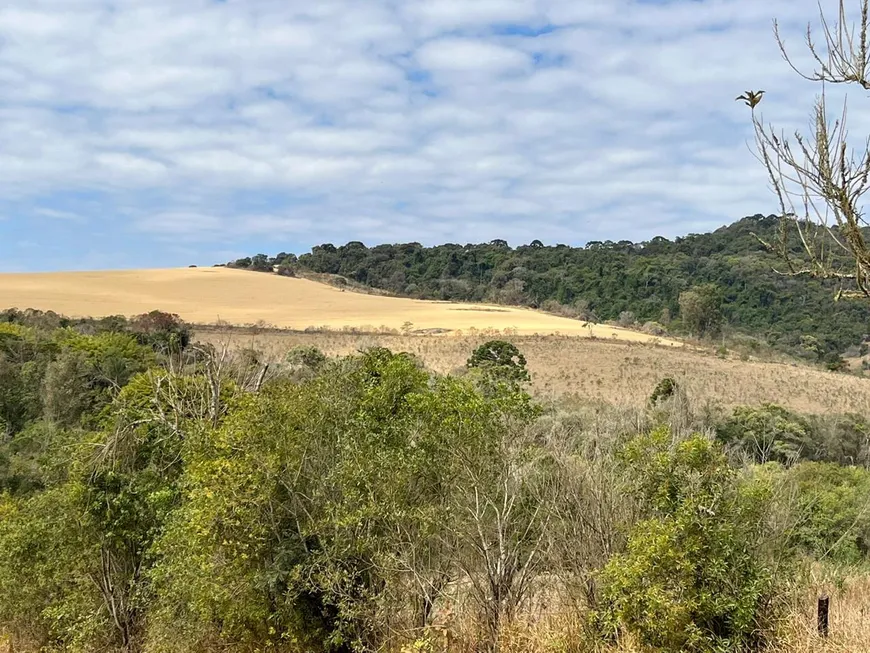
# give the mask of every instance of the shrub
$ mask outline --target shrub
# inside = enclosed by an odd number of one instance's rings
[[[832,463],[803,462],[787,472],[797,485],[800,520],[795,529],[796,541],[811,555],[817,559],[827,558],[844,563],[855,563],[865,559],[870,551],[870,512],[867,505],[870,500],[870,471],[856,467],[842,467]]]
[[[631,631],[645,647],[669,653],[734,651],[760,648],[776,615],[772,608],[776,588],[773,567],[764,557],[764,514],[768,499],[766,485],[744,483],[728,462],[720,447],[698,434],[673,446],[669,429],[662,428],[634,439],[623,454],[646,506],[647,516],[631,530],[626,552],[612,557],[602,573],[604,607],[593,615],[596,623],[604,632],[612,635],[620,629]],[[785,566],[777,568],[777,579],[782,580],[788,573]]]
[[[651,405],[655,406],[662,402],[671,398],[677,391],[679,386],[673,378],[669,377],[665,377],[657,384],[652,393],[649,400]]]
[[[630,327],[636,324],[637,320],[636,316],[633,312],[629,311],[622,311],[619,315],[618,324],[623,327]]]
[[[816,454],[817,447],[813,437],[811,426],[807,421],[777,405],[766,403],[758,407],[741,406],[734,409],[733,416],[717,428],[717,439],[742,451],[757,462],[764,463],[769,461],[792,462],[802,457],[813,458]]]
[[[303,367],[315,371],[321,368],[327,360],[327,356],[322,351],[316,347],[310,346],[311,347],[299,346],[292,349],[286,356],[286,362],[295,367]]]
[[[653,321],[649,321],[644,323],[642,327],[642,331],[647,334],[652,335],[659,336],[663,336],[667,334],[667,330],[662,324]]]
[[[137,316],[130,321],[131,329],[141,343],[149,346],[158,351],[177,351],[186,348],[190,342],[191,336],[191,329],[176,315],[155,310],[149,313]]]

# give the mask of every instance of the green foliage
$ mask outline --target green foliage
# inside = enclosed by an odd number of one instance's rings
[[[158,543],[160,563],[151,574],[160,599],[152,620],[157,650],[197,650],[212,642],[246,651],[258,646],[300,648],[312,651],[368,650],[387,637],[389,624],[410,607],[389,602],[408,581],[401,569],[433,558],[453,522],[449,497],[461,490],[472,460],[475,474],[489,473],[498,453],[496,441],[507,420],[524,419],[521,405],[512,410],[507,397],[488,401],[464,381],[443,378],[432,383],[411,357],[377,348],[338,362],[316,378],[302,384],[275,384],[247,400],[232,414],[207,451],[190,465],[187,499]],[[423,578],[436,572],[424,566],[415,570]]]
[[[428,246],[412,243],[369,247],[357,242],[338,247],[325,243],[298,257],[297,267],[317,273],[337,274],[360,283],[400,295],[426,299],[509,302],[541,308],[574,314],[581,319],[618,320],[622,312],[631,311],[641,323],[655,320],[666,324],[680,315],[680,294],[696,285],[713,284],[722,289],[722,324],[758,336],[771,346],[793,355],[806,355],[799,341],[808,334],[817,338],[822,356],[812,355],[822,364],[829,353],[839,353],[863,341],[870,316],[870,307],[865,301],[834,301],[835,284],[816,279],[788,277],[773,272],[780,260],[765,250],[753,234],[773,243],[777,238],[778,218],[754,215],[707,234],[692,234],[671,241],[658,236],[647,242],[589,242],[585,247],[543,246],[538,242],[513,248],[498,243]],[[248,258],[242,267],[251,267]],[[270,263],[281,263],[278,256]]]
[[[683,325],[692,334],[701,337],[715,336],[720,332],[723,318],[721,310],[723,295],[717,284],[709,283],[693,287],[681,293],[679,297],[680,313]]]
[[[664,377],[655,387],[650,397],[649,401],[652,406],[656,406],[661,402],[668,400],[676,393],[679,387],[676,381],[670,377]]]
[[[278,376],[249,393],[231,381],[250,372],[235,358],[219,370],[206,347],[168,356],[122,318],[76,323],[59,316],[10,310],[0,316],[0,631],[12,636],[16,651],[193,652],[220,650],[280,653],[374,651],[419,638],[447,598],[460,591],[482,626],[480,649],[492,648],[527,593],[537,591],[542,575],[585,580],[601,573],[597,623],[606,633],[629,629],[647,646],[666,651],[738,650],[762,643],[776,617],[778,582],[789,578],[789,552],[854,564],[867,558],[870,481],[866,469],[819,464],[738,466],[747,457],[763,461],[829,460],[851,465],[870,461],[870,427],[860,415],[801,417],[775,406],[737,408],[717,429],[731,456],[698,435],[685,440],[661,429],[626,442],[639,427],[660,422],[683,391],[670,377],[657,384],[645,416],[609,430],[598,410],[590,422],[543,413],[524,388],[529,376],[523,356],[510,342],[490,341],[471,353],[468,374],[456,379],[428,373],[414,356],[377,347],[329,361],[316,349],[296,349],[286,361],[306,374]],[[768,530],[775,523],[794,524],[790,550]],[[774,490],[792,487],[796,514],[783,502],[773,514]],[[329,259],[339,251],[324,247],[317,254]]]
[[[776,591],[773,565],[765,559],[763,543],[763,516],[767,501],[767,488],[743,483],[718,446],[698,435],[677,443],[664,427],[647,436],[640,436],[628,445],[624,458],[635,476],[648,515],[631,530],[626,552],[612,557],[602,573],[604,609],[596,615],[600,627],[610,632],[623,627],[636,635],[644,646],[663,652],[719,652],[758,649],[763,643],[762,634],[771,621],[770,602]],[[782,581],[787,574],[787,566],[778,567],[776,580]]]
[[[77,443],[77,433],[58,428],[50,422],[34,420],[12,438],[0,444],[0,492],[8,492],[15,497],[30,496],[39,491],[59,484],[67,479],[70,462],[70,451]]]
[[[130,321],[131,331],[141,343],[150,347],[154,350],[166,353],[180,351],[187,347],[191,338],[191,329],[175,314],[171,314],[155,310],[149,313],[137,316]]]
[[[328,359],[324,353],[316,347],[311,346],[307,347],[303,346],[298,346],[291,350],[286,357],[286,361],[291,365],[297,367],[303,367],[316,372],[326,363]]]
[[[530,381],[530,377],[526,367],[527,363],[525,358],[515,345],[506,341],[494,340],[480,345],[472,354],[465,365],[470,369],[479,369],[492,378],[509,383],[526,383]]]
[[[870,460],[870,425],[863,416],[853,414],[836,416],[802,416],[777,405],[765,403],[757,406],[741,406],[734,409],[733,414],[716,426],[716,438],[730,449],[742,453],[755,462],[762,463],[773,461],[788,463],[804,460],[833,462],[843,465],[867,464]]]
[[[17,650],[98,650],[110,644],[108,616],[101,608],[101,598],[92,576],[99,561],[92,544],[84,535],[75,516],[79,514],[78,495],[80,490],[74,483],[51,489],[27,499],[15,500],[0,495],[0,627],[11,635]]]
[[[804,462],[787,471],[787,476],[796,483],[798,491],[798,513],[800,520],[795,530],[795,538],[808,554],[817,559],[827,559],[842,563],[852,564],[865,560],[870,552],[870,471],[864,468],[844,467],[830,463]]]
[[[806,420],[781,407],[771,404],[763,404],[758,407],[748,407],[744,406],[735,408],[731,417],[717,428],[717,439],[725,444],[735,446],[744,452],[756,461],[763,464],[769,461],[793,462],[802,457],[813,458],[817,448],[810,425]]]

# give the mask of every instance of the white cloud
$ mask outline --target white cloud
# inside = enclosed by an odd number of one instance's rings
[[[417,59],[422,67],[435,73],[448,72],[459,72],[483,76],[522,71],[529,65],[528,57],[520,51],[480,40],[451,38],[429,41],[417,51]]]
[[[0,254],[11,256],[16,240],[51,243],[52,233],[38,222],[54,213],[80,216],[113,243],[112,257],[146,251],[142,238],[167,255],[178,238],[216,254],[249,246],[262,250],[300,248],[322,241],[470,241],[506,238],[513,242],[643,238],[715,227],[751,213],[776,210],[763,173],[745,144],[752,137],[748,109],[733,99],[747,88],[765,88],[764,117],[789,131],[805,127],[816,87],[799,79],[781,59],[772,35],[771,20],[777,16],[798,60],[806,64],[801,31],[818,14],[815,0],[640,2],[633,0],[393,0],[292,2],[273,0],[120,0],[110,6],[102,0],[6,0],[0,12],[0,190],[7,203],[2,213],[22,238],[0,241]],[[850,121],[855,135],[870,132],[870,120],[853,88]],[[832,108],[838,109],[844,89],[830,89]]]

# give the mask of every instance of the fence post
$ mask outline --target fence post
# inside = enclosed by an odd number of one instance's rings
[[[827,595],[822,595],[818,600],[817,622],[819,634],[827,638],[829,634],[829,610],[830,600]]]

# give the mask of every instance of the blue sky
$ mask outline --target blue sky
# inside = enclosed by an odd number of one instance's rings
[[[753,138],[747,107],[733,98],[747,89],[764,88],[763,118],[788,131],[806,127],[817,85],[799,79],[781,59],[771,31],[776,17],[799,62],[806,60],[801,31],[819,19],[816,0],[232,0],[3,0],[0,17],[0,271],[205,265],[256,252],[303,251],[320,242],[480,242],[502,237],[514,245],[531,242],[582,244],[595,239],[644,239],[710,230],[749,214],[777,210],[763,171],[748,147]],[[852,90],[851,128],[859,135],[870,131],[861,106],[865,93]],[[822,0],[823,7],[836,10],[836,0]]]

